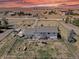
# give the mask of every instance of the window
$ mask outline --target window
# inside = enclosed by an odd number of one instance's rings
[[[56,34],[54,31],[53,34]]]
[[[49,31],[48,34],[50,34]]]
[[[1,22],[0,20],[0,24],[1,26]]]
[[[52,34],[56,36],[56,32],[52,32],[54,33]]]

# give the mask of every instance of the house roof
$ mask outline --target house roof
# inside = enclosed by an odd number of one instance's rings
[[[58,32],[57,27],[38,27],[36,28],[37,32]]]
[[[34,34],[36,32],[58,32],[57,27],[38,27],[34,28],[26,28],[24,31],[25,35],[26,33],[29,34]]]

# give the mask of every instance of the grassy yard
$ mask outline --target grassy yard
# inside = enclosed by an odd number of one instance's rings
[[[79,27],[79,18],[78,20],[74,20],[73,23],[75,25]]]
[[[15,41],[17,42],[13,45],[12,50],[11,48],[8,54],[5,58],[9,59],[8,56],[10,56],[10,59],[11,59],[11,56],[15,56],[15,59],[19,59],[25,57],[23,58],[27,59],[25,58],[30,59],[28,58],[32,59],[36,59],[34,58],[41,59],[45,59],[58,58],[65,58],[63,57],[67,58],[72,57],[72,55],[68,50],[65,44],[61,42],[64,42],[62,41],[53,41],[49,40],[51,41],[45,41],[47,42],[44,41],[46,44],[43,43],[43,41],[34,41],[36,42],[32,41],[29,41],[25,39],[19,39],[19,38]],[[24,49],[25,47],[26,49],[27,50]],[[70,55],[70,56],[69,57],[69,55]]]

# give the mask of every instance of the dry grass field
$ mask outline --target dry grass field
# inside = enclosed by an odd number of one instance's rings
[[[33,41],[29,39],[28,40],[24,38],[16,37],[12,37],[11,33],[9,36],[4,39],[4,40],[0,42],[0,58],[5,59],[75,59],[75,57],[74,53],[78,54],[76,55],[79,56],[79,45],[78,47],[79,43],[79,37],[77,38],[77,42],[72,44],[66,43],[65,42],[63,38],[59,40],[53,41],[55,40],[42,41],[44,40],[37,41]],[[37,21],[37,25],[36,23],[35,27],[48,26],[53,26],[51,27],[55,26],[58,27],[56,26],[61,26],[59,27],[62,35],[63,36],[67,39],[68,30],[66,30],[63,26],[58,23],[60,22],[55,19],[61,19],[62,17],[62,16],[58,14],[57,15],[51,14],[53,15],[48,15],[44,14],[46,15],[42,15],[44,18],[41,19]],[[18,18],[19,17],[19,19],[9,19],[8,20],[11,25],[12,23],[15,27],[16,28],[27,28],[32,27],[35,23],[36,19],[32,18],[29,19],[24,16],[21,17],[17,16],[15,16],[13,17],[12,18]],[[45,12],[43,11],[41,12],[39,11],[38,13],[40,12],[40,15],[42,14],[42,12]],[[48,17],[51,19],[44,19],[46,17]],[[9,15],[8,17],[7,15],[7,18],[9,17],[11,18]],[[27,19],[24,19],[25,18]]]
[[[68,59],[73,58],[73,54],[69,51],[67,47],[61,40],[55,41],[50,41],[52,40],[46,41],[34,41],[30,40],[32,41],[26,39],[18,38],[17,36],[16,40],[17,39],[13,47],[12,47],[4,58],[5,59],[27,59],[25,58],[30,59],[36,59],[34,58],[41,59],[48,59],[57,58],[57,59],[61,58],[65,59],[66,57]]]
[[[29,39],[28,40],[23,38],[17,37],[12,37],[10,33],[10,36],[7,37],[5,41],[4,39],[5,42],[0,49],[0,57],[1,55],[3,59],[74,59],[74,57],[75,57],[71,51],[71,49],[74,49],[74,47],[68,48],[68,46],[63,40],[63,39],[58,40],[54,41],[55,40],[42,41],[44,40],[37,41],[33,41]],[[27,27],[25,28],[32,27],[27,25],[31,25],[35,23],[35,20],[26,20],[20,19],[22,20],[17,21],[19,20],[10,20],[10,22],[14,22],[14,23],[17,27],[17,28],[21,27],[19,28],[23,27],[25,27],[23,28]],[[58,26],[59,25],[58,21],[54,21],[48,20],[50,21],[46,20],[42,20],[38,21],[36,26],[39,26],[40,28],[41,25],[46,26]],[[64,33],[67,35],[66,32],[66,30],[63,30],[62,33]],[[61,27],[61,31],[63,29],[65,29]],[[66,36],[64,34],[62,35]]]

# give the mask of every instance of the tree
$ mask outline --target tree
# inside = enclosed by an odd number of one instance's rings
[[[79,19],[74,18],[73,22],[73,26],[74,25],[79,27]]]
[[[73,17],[72,15],[67,15],[67,17],[65,19],[65,23],[72,23],[73,19],[72,21]]]
[[[68,10],[66,13],[66,15],[73,15],[73,10]]]
[[[65,22],[66,23],[70,22],[69,21],[69,17],[66,17]]]
[[[0,27],[3,28],[8,28],[8,18],[7,20],[4,16],[1,20],[1,21],[0,25],[1,23]]]
[[[74,37],[75,37],[76,34],[73,29],[72,29],[69,34],[68,38],[68,42],[73,43],[77,41]]]
[[[73,13],[73,10],[68,10],[65,14],[65,16],[67,16],[65,20],[65,23],[72,23],[73,15],[72,17]]]
[[[21,11],[17,14],[20,16],[24,16],[25,15],[24,12]]]

